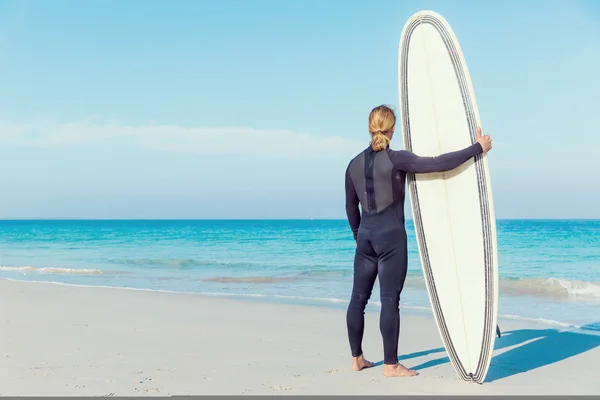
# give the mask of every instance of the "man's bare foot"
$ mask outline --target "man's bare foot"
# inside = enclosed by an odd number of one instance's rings
[[[407,368],[401,364],[397,363],[399,364],[391,365],[388,364],[384,365],[384,376],[389,377],[409,377],[418,375],[418,372]]]
[[[353,359],[352,370],[356,371],[360,371],[363,369],[370,368],[374,366],[374,363],[365,359],[363,355],[362,355],[358,357],[353,357]]]

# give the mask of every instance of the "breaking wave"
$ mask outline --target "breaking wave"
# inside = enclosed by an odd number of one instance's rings
[[[7,272],[36,273],[34,274],[52,274],[75,275],[100,275],[104,274],[104,271],[96,269],[84,269],[68,268],[46,267],[20,266],[0,266],[0,272],[6,271]]]
[[[600,300],[600,282],[595,282],[558,278],[528,278],[500,277],[500,291],[501,295],[542,297],[556,299],[563,299]],[[262,284],[291,283],[299,281],[325,281],[352,280],[352,271],[347,269],[330,269],[322,268],[318,267],[304,271],[273,274],[266,271],[261,275],[250,274],[245,276],[229,276],[225,275],[205,276],[182,275],[175,271],[167,272],[167,276],[149,277],[153,279],[166,280],[193,280],[216,283],[239,284]],[[28,274],[67,275],[101,275],[105,277],[128,274],[126,271],[110,271],[97,269],[23,266],[0,266],[0,273],[5,272]],[[404,286],[425,290],[425,283],[422,273],[417,270],[409,270]],[[168,261],[172,267],[186,269],[185,267],[209,263],[202,261],[182,259],[178,260],[152,260],[158,264],[164,264]],[[135,260],[146,265],[150,260]],[[135,275],[143,271],[135,270]]]
[[[528,295],[558,298],[581,298],[600,299],[600,283],[556,278],[522,278],[520,279],[500,279],[500,285],[501,293],[517,295]]]
[[[501,294],[520,296],[533,296],[557,299],[600,299],[600,282],[593,282],[555,278],[523,278],[501,277],[499,282]],[[409,274],[405,284],[407,287],[420,288],[425,288],[425,283],[422,276],[412,276]]]

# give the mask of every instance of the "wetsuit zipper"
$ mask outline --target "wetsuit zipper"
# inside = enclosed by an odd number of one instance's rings
[[[374,159],[377,153],[372,151],[368,153],[367,158],[365,165],[366,190],[369,212],[376,212],[376,206],[374,188],[374,179],[373,175],[374,165]]]

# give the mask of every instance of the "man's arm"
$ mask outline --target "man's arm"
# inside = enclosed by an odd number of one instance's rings
[[[403,150],[399,151],[389,151],[390,158],[396,169],[411,173],[424,173],[443,172],[451,170],[459,166],[474,156],[483,152],[482,146],[478,142],[461,150],[447,153],[434,157],[421,157],[411,152]]]
[[[345,191],[346,199],[345,204],[346,212],[349,224],[353,233],[355,241],[357,240],[358,229],[360,224],[361,218],[359,207],[359,200],[353,183],[350,176],[348,167],[345,176]]]

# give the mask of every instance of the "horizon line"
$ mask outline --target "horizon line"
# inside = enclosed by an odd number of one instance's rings
[[[13,221],[347,221],[347,218],[117,218],[113,217],[107,218],[92,218],[88,217],[82,218],[54,217],[41,217],[25,218],[21,217],[9,218],[1,217],[0,222]],[[553,218],[549,217],[541,218],[516,218],[496,218],[496,221],[595,221],[600,220],[600,218]],[[405,218],[406,221],[413,221],[413,218]]]

